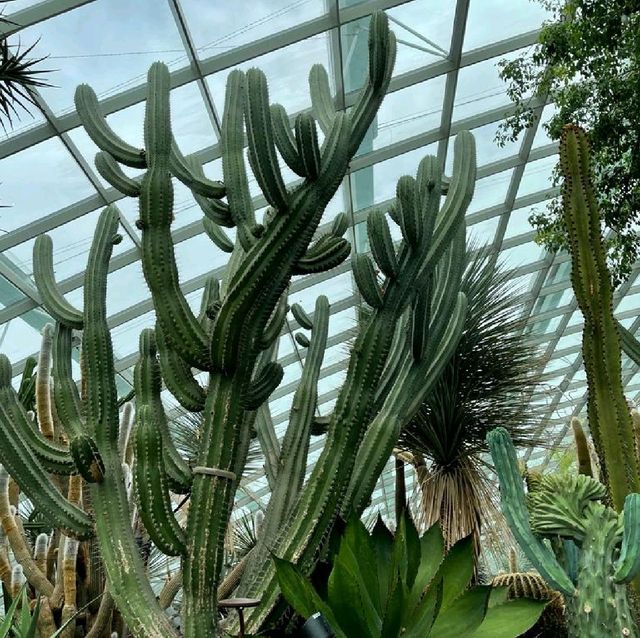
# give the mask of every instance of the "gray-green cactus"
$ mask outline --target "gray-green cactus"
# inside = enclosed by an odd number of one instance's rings
[[[514,448],[508,433],[499,427],[488,435],[488,442],[500,485],[503,512],[517,541],[527,557],[548,583],[564,595],[567,608],[569,635],[574,638],[593,638],[605,636],[639,636],[639,631],[634,622],[627,599],[627,584],[640,573],[640,494],[630,494],[626,497],[623,514],[619,514],[599,501],[606,497],[606,488],[590,476],[579,474],[571,477],[551,475],[542,477],[536,488],[525,494]],[[561,546],[548,544],[543,540],[559,538],[575,543],[579,548],[577,568],[571,576],[562,566],[562,555],[556,556],[551,548]]]
[[[373,259],[385,278],[380,279],[368,254],[352,258],[355,282],[372,311],[354,344],[345,382],[331,416],[325,419],[326,445],[308,481],[303,486],[310,433],[317,430],[317,382],[327,337],[328,303],[320,297],[312,317],[294,305],[294,317],[312,336],[298,335],[297,340],[308,352],[288,431],[280,449],[271,431],[265,402],[284,374],[273,353],[287,312],[287,293],[291,277],[330,270],[350,256],[346,215],[339,215],[327,232],[317,233],[323,211],[338,188],[379,107],[389,83],[395,58],[395,40],[383,13],[375,13],[370,23],[369,72],[363,91],[349,114],[335,111],[325,70],[314,66],[310,76],[312,110],[291,121],[281,106],[270,104],[265,76],[257,69],[229,73],[220,141],[224,183],[209,180],[194,157],[184,157],[172,136],[169,109],[170,75],[165,65],[156,62],[149,71],[143,149],[134,148],[110,130],[93,90],[83,85],[76,92],[76,109],[91,139],[101,148],[96,164],[101,175],[126,196],[139,198],[142,266],[156,312],[156,329],[142,332],[135,374],[134,489],[145,528],[158,547],[182,561],[184,634],[188,638],[210,638],[217,625],[216,597],[222,568],[224,535],[253,431],[257,431],[268,450],[273,494],[261,544],[249,561],[242,588],[263,598],[250,623],[254,629],[263,623],[278,603],[278,585],[268,549],[310,571],[339,514],[362,510],[404,424],[413,416],[432,380],[452,352],[462,329],[466,301],[458,292],[464,242],[464,217],[475,184],[475,154],[473,136],[462,132],[455,141],[453,178],[446,181],[435,157],[423,159],[414,178],[406,176],[398,183],[397,202],[389,216],[399,224],[403,240],[395,246],[384,212],[373,212],[368,223]],[[133,534],[122,460],[127,433],[119,432],[113,353],[106,318],[106,275],[113,245],[117,240],[118,211],[111,205],[100,216],[85,275],[83,310],[70,306],[55,284],[51,240],[41,237],[34,246],[37,284],[46,307],[57,324],[52,336],[54,404],[70,447],[56,445],[31,427],[12,390],[10,364],[0,358],[0,416],[7,427],[0,428],[0,458],[28,495],[61,527],[80,538],[96,533],[109,583],[109,592],[136,638],[165,638],[176,634],[148,584]],[[174,176],[190,189],[203,212],[205,231],[217,248],[232,253],[223,281],[208,279],[200,314],[193,313],[181,290],[172,237]],[[192,467],[186,464],[172,443],[160,395],[162,381],[187,410],[203,412],[199,453]],[[51,471],[77,472],[89,482],[94,520],[71,502],[63,501],[48,477]],[[250,167],[269,205],[261,224],[256,220],[244,159],[246,142]],[[79,393],[70,373],[73,329],[82,329],[83,391]],[[172,517],[171,492],[188,493],[189,507],[185,528]],[[303,179],[292,188],[284,184],[277,154]],[[139,181],[127,178],[120,164],[145,170]],[[198,383],[193,368],[209,375],[205,386]],[[235,245],[221,227],[236,227]],[[440,207],[443,184],[447,184],[446,198]],[[320,143],[316,120],[325,136]]]

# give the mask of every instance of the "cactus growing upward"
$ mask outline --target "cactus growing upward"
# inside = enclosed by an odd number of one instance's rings
[[[577,126],[568,125],[563,128],[560,144],[560,164],[564,182],[562,208],[568,234],[572,263],[571,280],[578,304],[584,317],[582,351],[588,386],[588,414],[589,428],[600,463],[601,476],[609,492],[614,506],[618,511],[622,510],[626,495],[640,491],[639,463],[636,454],[632,417],[624,395],[621,376],[620,336],[613,314],[611,277],[606,265],[606,258],[600,226],[600,216],[592,188],[588,141],[585,132]]]
[[[314,114],[298,114],[292,127],[282,106],[270,104],[265,77],[258,69],[229,73],[220,145],[225,183],[210,181],[194,158],[183,156],[172,137],[169,110],[169,70],[158,62],[149,69],[143,150],[130,146],[109,128],[93,90],[83,85],[76,92],[76,108],[89,135],[101,149],[95,163],[102,176],[125,195],[139,199],[142,267],[156,313],[156,329],[142,332],[135,374],[134,491],[147,533],[163,552],[179,557],[182,565],[184,635],[188,638],[209,638],[217,629],[216,599],[223,559],[224,537],[257,415],[283,376],[282,367],[272,359],[272,347],[280,334],[287,309],[287,290],[292,276],[324,272],[343,262],[352,250],[344,237],[347,216],[340,214],[329,228],[319,231],[320,219],[369,127],[388,87],[395,58],[395,40],[383,13],[375,13],[370,24],[368,80],[350,114],[334,111],[325,69],[315,66],[309,75]],[[317,381],[326,338],[328,303],[321,298],[311,318],[298,308],[293,312],[301,326],[312,330],[311,338],[297,337],[308,349],[303,377],[287,437],[283,440],[263,544],[248,561],[243,587],[264,598],[249,623],[256,629],[276,607],[279,591],[268,548],[310,572],[339,514],[362,510],[402,428],[418,407],[432,379],[454,349],[462,329],[466,302],[459,290],[459,260],[464,244],[464,217],[475,183],[474,137],[462,132],[455,141],[453,177],[446,182],[436,157],[422,160],[416,178],[405,176],[398,183],[396,204],[390,214],[403,233],[399,248],[392,241],[388,217],[381,211],[371,213],[367,223],[373,256],[385,278],[381,283],[368,254],[353,257],[354,280],[373,313],[355,341],[345,381],[327,425],[326,444],[307,483],[303,485],[308,441],[317,405]],[[113,598],[135,638],[164,638],[175,635],[146,578],[131,527],[119,428],[112,347],[106,319],[106,274],[118,224],[118,211],[111,205],[100,216],[85,275],[83,310],[74,309],[57,289],[53,274],[51,239],[41,236],[34,246],[34,271],[44,304],[57,323],[53,337],[54,404],[69,441],[69,449],[52,446],[43,431],[32,451],[22,439],[29,424],[20,416],[6,450],[0,444],[0,457],[27,494],[56,516],[61,527],[82,538],[96,533]],[[223,281],[207,280],[200,315],[193,313],[180,288],[172,236],[174,176],[190,188],[204,215],[204,229],[218,248],[232,253]],[[160,394],[162,381],[186,410],[202,412],[199,454],[192,467],[180,457],[168,432]],[[89,484],[95,519],[70,503],[53,506],[58,497],[47,474],[54,470],[79,473]],[[87,390],[80,397],[70,374],[71,330],[82,329],[82,361]],[[261,224],[256,219],[243,157],[246,139],[250,167],[269,205]],[[190,498],[186,526],[179,525],[171,512],[170,492],[186,494]],[[302,181],[289,188],[282,178],[277,152]],[[140,181],[129,178],[119,165],[145,169]],[[0,370],[0,387],[11,387],[8,361]],[[208,374],[206,388],[199,384],[192,369]],[[236,228],[235,245],[222,227]],[[295,499],[285,488],[291,484],[300,491]],[[22,462],[10,466],[14,448]],[[319,142],[316,120],[325,135]]]
[[[611,508],[599,502],[607,495],[603,484],[584,474],[578,474],[570,478],[552,475],[542,477],[539,484],[526,495],[518,468],[515,450],[505,429],[498,428],[489,433],[487,439],[500,484],[503,511],[514,535],[524,553],[548,583],[564,595],[567,607],[569,637],[574,638],[599,638],[603,636],[639,636],[638,630],[632,617],[627,599],[626,585],[640,572],[640,494],[630,494],[626,497],[623,513],[619,515]],[[558,537],[575,542],[580,547],[577,568],[572,576],[562,568],[559,559],[542,539]]]

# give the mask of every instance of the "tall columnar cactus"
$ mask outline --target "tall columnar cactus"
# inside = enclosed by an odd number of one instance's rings
[[[324,210],[339,186],[386,92],[395,59],[395,40],[383,13],[376,13],[370,23],[369,72],[364,89],[349,114],[334,111],[326,71],[317,65],[310,73],[312,113],[301,113],[292,123],[281,105],[270,104],[265,77],[258,69],[229,73],[220,143],[224,183],[209,180],[196,160],[182,155],[171,133],[169,106],[170,75],[160,62],[150,67],[144,129],[145,149],[136,149],[117,136],[108,125],[93,91],[83,84],[76,92],[76,107],[89,136],[101,149],[95,163],[101,175],[124,194],[139,199],[142,265],[157,317],[155,329],[142,332],[135,375],[134,492],[145,529],[158,548],[182,561],[184,634],[188,638],[209,638],[217,628],[216,598],[222,566],[225,531],[256,420],[264,417],[265,402],[284,374],[272,356],[285,320],[288,288],[292,276],[320,273],[338,265],[351,254],[343,214],[324,233],[317,230]],[[453,178],[445,181],[436,158],[424,158],[415,177],[401,177],[389,217],[400,226],[402,242],[393,243],[387,214],[373,211],[367,222],[373,259],[364,253],[353,257],[353,273],[362,298],[373,309],[353,346],[347,374],[333,413],[325,420],[326,444],[307,483],[303,485],[310,432],[316,431],[317,385],[327,331],[328,303],[321,297],[311,318],[294,306],[294,318],[312,334],[297,341],[308,348],[302,380],[282,449],[270,442],[272,498],[261,545],[247,562],[243,590],[258,593],[263,602],[251,619],[253,629],[264,622],[278,602],[278,585],[268,549],[310,571],[339,514],[362,510],[404,424],[413,416],[430,384],[454,349],[462,328],[466,301],[459,288],[465,214],[475,183],[475,153],[472,135],[462,132],[455,141]],[[59,446],[34,430],[16,404],[8,361],[0,360],[0,414],[7,411],[6,428],[0,428],[0,459],[25,491],[70,536],[85,538],[96,532],[109,583],[109,592],[136,638],[164,638],[176,635],[149,585],[134,538],[122,460],[124,435],[119,430],[112,347],[106,320],[106,274],[113,244],[117,241],[118,212],[110,206],[100,216],[85,275],[83,311],[74,308],[59,291],[54,280],[51,239],[43,235],[34,246],[34,273],[45,306],[57,323],[52,339],[55,411],[70,444]],[[173,218],[173,177],[186,184],[203,211],[205,231],[217,247],[232,254],[223,280],[208,279],[200,314],[193,313],[180,288],[171,230]],[[199,455],[191,467],[181,458],[168,432],[160,394],[162,381],[187,411],[202,411]],[[61,500],[48,475],[52,472],[79,473],[89,485],[93,517],[71,502]],[[73,330],[82,330],[83,391],[79,394],[71,375],[71,339]],[[246,142],[250,167],[269,205],[262,221],[256,220],[244,159]],[[170,493],[188,494],[189,508],[184,528],[174,518]],[[302,179],[292,187],[285,186],[277,155]],[[267,418],[256,425],[265,441],[273,438]],[[139,181],[126,176],[121,165],[145,170]],[[206,387],[199,383],[192,369],[208,373]],[[236,228],[235,246],[222,228]],[[316,121],[325,135],[320,143]]]
[[[549,584],[564,595],[567,607],[569,634],[572,638],[600,638],[604,636],[640,636],[634,623],[627,599],[627,584],[640,573],[640,494],[628,494],[621,514],[599,502],[607,495],[605,487],[590,476],[579,474],[571,477],[551,475],[542,477],[536,488],[525,494],[514,447],[506,430],[499,428],[488,434],[488,441],[500,485],[503,512],[515,537],[526,556]],[[563,557],[555,555],[551,548],[559,545],[547,545],[543,540],[559,538],[574,542],[579,547],[577,567],[571,576],[561,565]]]
[[[580,128],[568,124],[563,130],[560,145],[560,164],[564,180],[562,209],[565,223],[568,232],[572,263],[571,280],[579,306],[584,318],[582,350],[588,385],[588,413],[589,427],[600,462],[601,476],[609,491],[614,507],[621,512],[627,494],[640,491],[640,474],[636,454],[632,419],[624,395],[621,376],[620,339],[613,313],[611,279],[607,268],[600,223],[600,215],[593,192],[587,136]]]

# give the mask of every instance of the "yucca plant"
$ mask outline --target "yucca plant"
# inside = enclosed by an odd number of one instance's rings
[[[403,431],[399,446],[411,454],[421,486],[421,509],[426,527],[439,520],[447,548],[471,534],[475,548],[479,552],[482,523],[490,519],[493,535],[503,530],[494,488],[487,476],[481,454],[487,451],[485,440],[487,432],[499,425],[508,430],[517,446],[532,446],[541,443],[532,433],[537,417],[528,400],[529,394],[538,382],[536,370],[539,356],[525,333],[519,294],[504,267],[497,263],[488,246],[479,248],[470,244],[467,249],[467,262],[461,288],[470,302],[462,337],[452,358],[415,417]],[[487,537],[483,542],[490,545],[491,538]]]

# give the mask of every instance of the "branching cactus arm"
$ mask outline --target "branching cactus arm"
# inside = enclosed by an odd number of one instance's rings
[[[487,440],[500,485],[502,509],[512,532],[527,557],[550,585],[565,594],[571,596],[575,588],[571,580],[562,568],[551,551],[533,532],[530,525],[522,478],[518,470],[515,449],[507,432],[501,428],[497,428],[488,434]]]

